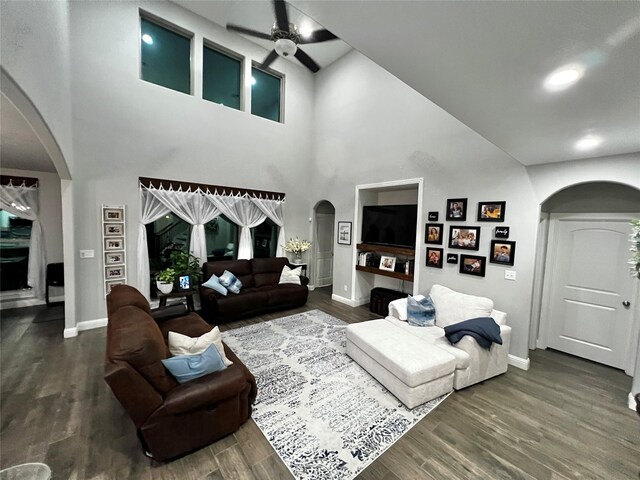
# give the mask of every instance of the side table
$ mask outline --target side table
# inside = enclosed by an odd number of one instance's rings
[[[180,298],[184,297],[186,300],[187,309],[192,312],[195,311],[193,296],[198,291],[194,290],[187,290],[183,291],[173,291],[170,293],[166,294],[159,291],[157,293],[159,301],[159,306],[162,307],[166,306],[168,298]]]
[[[307,276],[307,268],[308,264],[306,263],[290,263],[290,268],[294,268],[301,267],[301,272],[303,276]]]

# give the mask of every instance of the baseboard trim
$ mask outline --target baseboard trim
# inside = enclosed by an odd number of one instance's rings
[[[341,303],[354,307],[354,302],[350,299],[340,296],[334,293],[333,293],[331,297],[332,300]]]
[[[511,354],[508,354],[508,364],[526,371],[530,368],[530,359],[528,358],[523,358],[515,356]]]
[[[28,307],[32,306],[45,305],[47,302],[43,299],[32,297],[28,298],[15,298],[7,300],[0,301],[0,310],[4,310],[8,309]],[[56,303],[65,301],[65,296],[58,296],[56,297],[50,297],[50,303]]]
[[[78,331],[77,327],[73,327],[71,328],[65,328],[63,332],[63,338],[70,338],[75,337],[78,335]]]
[[[628,406],[630,410],[636,411],[636,403],[635,399],[634,394],[633,392],[630,392],[628,396]]]
[[[314,291],[316,287],[314,286],[316,285],[308,285],[309,292],[310,291]]]
[[[103,319],[98,319],[79,322],[76,326],[78,332],[83,331],[104,327],[108,324],[108,318],[101,318]]]

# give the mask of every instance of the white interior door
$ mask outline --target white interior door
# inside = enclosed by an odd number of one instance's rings
[[[316,213],[316,270],[317,274],[316,281],[316,287],[320,287],[332,285],[333,271],[332,273],[333,258],[334,214],[326,214]]]
[[[550,242],[547,266],[547,278],[551,282],[545,281],[545,298],[548,303],[546,316],[547,346],[575,355],[618,368],[624,368],[632,327],[634,309],[638,308],[632,297],[636,280],[631,278],[628,267],[630,226],[628,220],[604,214],[597,217],[566,215],[551,215]]]

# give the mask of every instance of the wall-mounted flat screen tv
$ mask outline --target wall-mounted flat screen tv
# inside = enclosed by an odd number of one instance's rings
[[[403,247],[415,248],[416,231],[417,223],[417,205],[383,205],[379,206],[363,206],[362,242],[367,243]]]

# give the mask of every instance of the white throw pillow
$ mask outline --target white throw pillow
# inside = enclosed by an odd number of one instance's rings
[[[302,273],[302,267],[298,267],[292,270],[289,266],[285,265],[283,269],[279,280],[279,284],[294,284],[301,285],[300,277]]]
[[[169,349],[172,355],[193,355],[203,353],[210,345],[214,344],[225,366],[229,366],[233,364],[226,356],[222,342],[221,334],[217,326],[210,331],[199,337],[190,337],[176,332],[170,331],[168,337]]]
[[[407,302],[407,298],[402,298],[393,301],[389,303],[388,307],[389,313],[388,315],[403,321],[408,321]],[[417,295],[412,298],[418,301],[422,301],[425,297],[422,295]]]
[[[435,284],[429,293],[436,309],[436,326],[445,327],[466,320],[481,317],[489,317],[493,309],[493,302],[490,298],[476,296],[460,293],[443,286]]]

